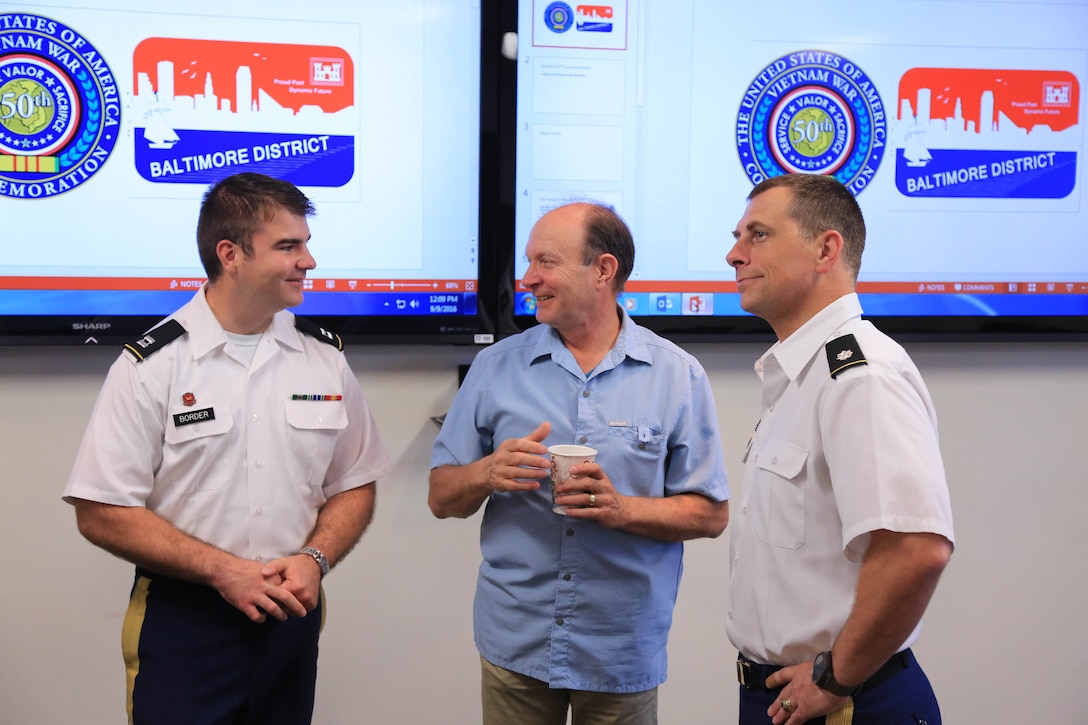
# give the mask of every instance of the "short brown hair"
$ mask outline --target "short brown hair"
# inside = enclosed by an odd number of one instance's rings
[[[851,192],[840,182],[832,176],[805,174],[786,174],[767,178],[756,186],[747,197],[749,201],[769,189],[782,187],[791,189],[794,194],[786,212],[798,225],[803,236],[810,241],[828,230],[838,231],[844,240],[843,255],[845,265],[856,281],[860,268],[866,233],[865,222],[859,205]]]
[[[238,244],[246,257],[253,256],[252,238],[262,223],[270,222],[280,210],[299,216],[310,217],[316,212],[312,202],[292,183],[257,173],[240,173],[221,180],[208,189],[203,198],[197,226],[198,252],[209,281],[215,281],[223,271],[216,250],[219,241],[226,239]]]
[[[618,265],[614,285],[616,292],[621,292],[634,266],[635,250],[632,234],[627,224],[612,207],[597,203],[589,203],[585,216],[585,225],[586,241],[583,253],[583,264],[590,265],[602,254],[611,254],[617,259]]]

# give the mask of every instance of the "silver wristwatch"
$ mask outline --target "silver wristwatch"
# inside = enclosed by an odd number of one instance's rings
[[[321,577],[323,578],[330,572],[330,566],[327,558],[321,551],[316,548],[308,546],[301,549],[298,553],[311,556],[316,561],[320,568],[321,572]]]

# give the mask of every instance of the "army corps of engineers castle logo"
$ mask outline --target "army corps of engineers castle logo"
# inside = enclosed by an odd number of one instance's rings
[[[767,65],[750,84],[741,101],[736,127],[736,139],[742,167],[754,185],[769,177],[790,173],[833,175],[856,195],[870,183],[881,161],[887,137],[887,123],[883,103],[872,82],[864,72],[848,59],[828,51],[806,50],[784,56]]]
[[[100,170],[117,143],[121,111],[117,85],[109,66],[91,43],[74,30],[53,19],[30,14],[0,13],[0,198],[46,198],[74,189]]]

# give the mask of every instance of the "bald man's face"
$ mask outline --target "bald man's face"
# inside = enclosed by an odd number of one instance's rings
[[[562,207],[542,216],[531,232],[526,249],[529,265],[521,283],[536,297],[536,317],[539,322],[547,324],[560,331],[575,328],[591,319],[602,302],[614,308],[615,302],[600,294],[599,272],[595,264],[586,265],[583,261],[585,242],[584,211],[575,207]]]

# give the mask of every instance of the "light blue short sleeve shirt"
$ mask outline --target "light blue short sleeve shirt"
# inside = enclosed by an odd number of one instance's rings
[[[481,526],[482,556],[474,612],[475,636],[480,653],[492,663],[549,683],[552,687],[615,693],[647,691],[666,678],[666,644],[682,570],[683,544],[663,542],[552,513],[547,481],[536,491],[492,494],[486,505]],[[487,455],[505,439],[524,437],[546,420],[553,426],[545,444],[578,443],[597,449],[596,459],[620,493],[651,498],[694,492],[718,502],[729,498],[714,401],[704,369],[689,353],[635,324],[621,311],[623,325],[615,346],[594,370],[585,375],[553,329],[543,324],[480,351],[446,417],[432,453],[431,466],[468,464]]]

